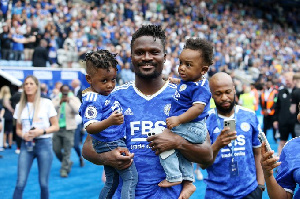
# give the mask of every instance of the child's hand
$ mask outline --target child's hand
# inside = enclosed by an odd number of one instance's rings
[[[114,112],[110,115],[108,119],[110,120],[112,126],[113,125],[119,125],[123,123],[124,122],[124,118],[123,114],[117,111]]]
[[[171,83],[178,84],[180,83],[180,79],[176,78],[169,77],[168,79]]]
[[[178,116],[173,116],[168,118],[167,117],[166,121],[168,129],[170,129],[171,131],[172,128],[177,126],[181,124],[181,123]]]

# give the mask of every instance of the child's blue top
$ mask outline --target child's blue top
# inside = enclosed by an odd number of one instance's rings
[[[172,100],[171,107],[170,116],[178,116],[182,114],[195,104],[199,103],[205,105],[205,107],[202,113],[195,119],[189,122],[196,122],[202,120],[208,116],[208,112],[210,108],[210,104],[211,94],[208,81],[205,79],[203,79],[197,82],[185,81],[181,80],[174,95]]]
[[[83,93],[82,98],[82,103],[79,109],[79,113],[82,117],[84,128],[93,123],[105,120],[115,111],[122,112],[122,108],[118,100],[112,95],[105,96],[94,92],[90,91],[90,89],[86,89]],[[95,139],[104,142],[108,142],[120,139],[125,136],[125,125],[124,123],[120,125],[115,125],[111,126],[104,130],[96,134],[90,134]]]

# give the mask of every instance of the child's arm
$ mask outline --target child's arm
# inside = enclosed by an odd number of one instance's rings
[[[167,127],[170,129],[181,124],[189,122],[198,117],[203,111],[205,107],[205,105],[200,103],[195,103],[197,104],[193,104],[193,106],[189,108],[186,112],[178,116],[173,116],[166,119]]]
[[[124,119],[124,117],[122,113],[117,113],[119,112],[115,111],[106,119],[98,122],[93,123],[87,126],[86,129],[89,134],[95,134],[100,132],[104,130],[110,126],[115,125],[119,125],[123,123]]]

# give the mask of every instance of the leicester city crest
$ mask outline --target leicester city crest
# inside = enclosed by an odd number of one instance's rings
[[[97,111],[95,107],[93,106],[88,106],[86,109],[85,116],[86,118],[91,119],[95,119],[97,116]]]
[[[241,129],[245,132],[249,131],[250,129],[250,124],[246,122],[242,122],[240,126]]]
[[[179,89],[180,92],[185,90],[187,87],[187,85],[186,84],[182,84]]]
[[[166,104],[168,105],[165,105],[164,109],[164,113],[168,116],[169,116],[169,113],[171,108],[171,104]]]

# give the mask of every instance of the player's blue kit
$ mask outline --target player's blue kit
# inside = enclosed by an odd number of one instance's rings
[[[157,184],[166,178],[165,173],[159,161],[159,157],[149,148],[149,142],[146,141],[147,135],[151,128],[155,128],[157,126],[166,126],[166,119],[169,115],[171,100],[177,86],[167,82],[156,94],[149,96],[144,95],[135,87],[134,82],[130,82],[121,86],[117,87],[113,93],[121,104],[123,109],[124,119],[126,126],[126,132],[127,146],[131,153],[134,153],[134,160],[139,176],[138,184],[136,188],[136,199],[149,198],[178,198],[182,187],[181,185],[174,186],[169,188],[160,188]],[[120,198],[120,186],[119,186],[114,197],[115,198]]]
[[[296,184],[300,185],[300,152],[299,154],[300,148],[300,137],[298,137],[288,142],[282,150],[279,161],[281,165],[280,164],[277,171],[278,171],[276,179],[279,185],[285,189],[287,191],[293,194],[295,190],[296,186]],[[294,195],[293,198],[300,198],[300,189],[298,189]]]
[[[237,105],[235,107],[235,114],[228,118],[235,118],[236,122],[236,126],[237,138],[234,142],[234,148],[231,143],[219,151],[213,165],[207,168],[208,177],[205,181],[207,185],[205,198],[209,199],[213,198],[218,199],[224,199],[233,198],[237,199],[242,198],[249,194],[256,189],[258,185],[256,175],[255,159],[254,158],[253,148],[259,148],[261,145],[258,139],[258,133],[261,129],[257,118],[254,112],[250,110]],[[207,127],[210,135],[211,145],[215,142],[220,133],[223,128],[223,122],[226,117],[216,114],[216,109],[210,109],[207,121]],[[232,155],[231,148],[233,148],[234,161],[236,161],[238,171],[237,176],[231,177]]]

